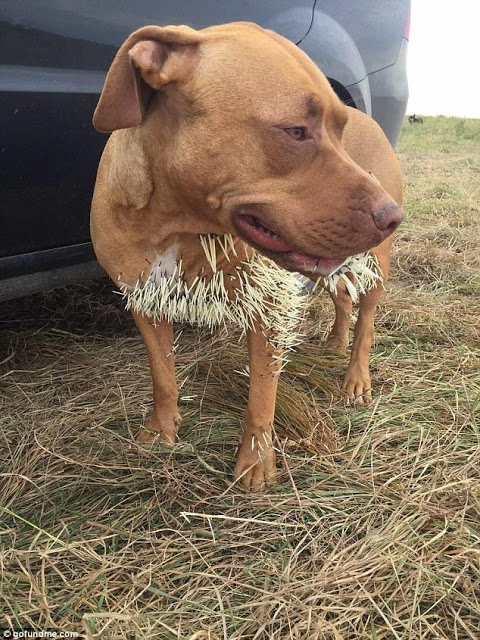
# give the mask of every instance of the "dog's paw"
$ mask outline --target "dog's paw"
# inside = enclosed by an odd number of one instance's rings
[[[342,337],[335,334],[330,334],[326,340],[324,344],[324,349],[329,351],[342,352],[346,351],[348,347],[348,337]]]
[[[355,365],[349,367],[346,373],[342,387],[346,395],[348,404],[358,406],[366,406],[370,405],[372,401],[371,386],[371,378],[368,370]]]
[[[265,443],[260,443],[255,436],[244,438],[237,454],[237,459],[234,471],[235,476],[243,488],[249,491],[256,492],[260,492],[272,487],[276,484],[276,462],[275,453],[272,446]]]
[[[174,417],[166,420],[164,415],[161,420],[153,414],[147,421],[145,425],[140,430],[136,438],[137,443],[151,443],[158,441],[170,444],[175,444],[177,441],[177,434],[182,422],[181,416],[177,413]]]

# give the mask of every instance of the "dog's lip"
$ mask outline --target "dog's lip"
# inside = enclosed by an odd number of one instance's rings
[[[327,258],[310,255],[297,250],[296,248],[265,224],[261,218],[247,211],[235,212],[233,219],[234,225],[238,234],[251,245],[273,260],[287,270],[298,272],[311,276],[326,277],[338,270],[346,261],[349,257]]]
[[[282,253],[275,255],[271,255],[272,259],[287,270],[299,272],[314,277],[327,277],[334,274],[344,265],[348,258],[316,258],[294,251],[292,252]]]

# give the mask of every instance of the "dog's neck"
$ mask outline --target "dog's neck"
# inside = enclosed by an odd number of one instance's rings
[[[144,284],[151,282],[158,282],[163,276],[170,277],[181,262],[182,277],[188,285],[198,278],[211,279],[216,272],[222,271],[226,276],[235,274],[238,269],[242,268],[250,262],[255,254],[255,250],[237,237],[227,234],[222,235],[210,234],[195,234],[182,232],[172,234],[157,244],[154,253],[145,256],[145,264],[140,274],[136,274],[137,282]]]
[[[108,188],[112,209],[117,211],[117,223],[124,225],[157,244],[161,244],[174,234],[185,230],[196,235],[213,233],[222,236],[226,231],[213,202],[207,193],[185,194],[176,184],[171,172],[164,170],[165,159],[156,157],[151,144],[147,137],[148,130],[139,126],[129,129],[124,129],[113,132],[107,150],[109,156]],[[167,154],[168,148],[161,152]]]

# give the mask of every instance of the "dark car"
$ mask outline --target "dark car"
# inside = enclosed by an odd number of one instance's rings
[[[107,137],[93,130],[91,119],[106,72],[119,46],[131,31],[146,24],[187,24],[196,28],[237,20],[249,20],[274,30],[293,41],[313,59],[327,76],[338,95],[347,103],[369,114],[379,122],[393,145],[397,142],[407,104],[406,56],[409,22],[410,0],[297,0],[247,0],[227,2],[216,0],[135,0],[73,0],[69,2],[54,0],[3,1],[0,5],[0,203],[0,299],[7,299],[102,274],[94,258],[89,236],[89,209],[97,165]]]

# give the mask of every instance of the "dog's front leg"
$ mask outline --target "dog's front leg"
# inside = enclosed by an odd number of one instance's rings
[[[262,331],[248,331],[248,341],[250,376],[249,394],[246,419],[234,473],[244,488],[253,491],[260,491],[275,484],[276,470],[275,453],[273,447],[273,424],[279,373],[281,365],[274,357],[281,354],[267,343]]]
[[[372,402],[370,367],[370,353],[374,337],[374,318],[376,309],[384,294],[384,286],[387,282],[390,269],[391,247],[393,236],[371,252],[376,255],[383,278],[383,285],[379,284],[371,289],[364,295],[360,296],[358,319],[355,326],[353,343],[350,361],[344,380],[343,387],[351,404],[367,406]]]
[[[153,382],[154,409],[151,415],[137,437],[138,442],[149,442],[157,438],[170,443],[175,443],[181,422],[181,418],[178,409],[178,389],[175,375],[173,345],[173,328],[171,323],[164,321],[155,324],[148,318],[134,312],[132,314],[145,343]]]

